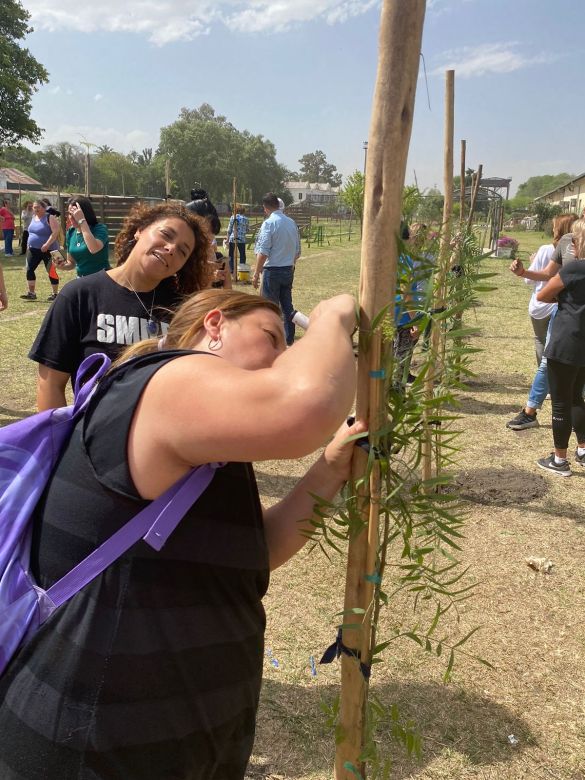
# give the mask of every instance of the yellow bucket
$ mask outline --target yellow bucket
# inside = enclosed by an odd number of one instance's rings
[[[237,281],[248,282],[250,281],[250,267],[247,265],[239,264],[237,270]]]

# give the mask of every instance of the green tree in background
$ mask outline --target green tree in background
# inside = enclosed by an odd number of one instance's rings
[[[432,188],[423,192],[417,212],[417,218],[426,223],[436,222],[441,223],[443,218],[443,213],[444,197],[438,189]]]
[[[517,197],[519,196],[528,197],[532,199],[551,191],[574,178],[574,175],[566,173],[561,173],[554,175],[547,175],[530,177],[527,181],[519,185],[517,193]]]
[[[256,136],[246,131],[238,131],[224,116],[216,115],[210,104],[204,104],[198,109],[182,109],[177,121],[161,129],[161,140],[156,154],[171,160],[172,177],[177,183],[177,191],[172,194],[186,198],[196,181],[208,191],[214,200],[231,200],[233,176],[237,176],[238,190],[251,191],[253,200],[257,202],[266,191],[282,192],[286,169],[276,161],[276,150],[271,142],[260,135]]]
[[[356,170],[348,177],[345,184],[340,193],[340,198],[343,203],[350,208],[359,220],[361,225],[363,218],[364,208],[365,178],[363,172]]]
[[[303,155],[299,160],[301,167],[298,173],[293,175],[303,181],[308,181],[311,183],[328,183],[335,188],[342,185],[342,175],[338,173],[335,165],[328,163],[325,153],[319,149],[314,152]]]
[[[84,185],[84,151],[79,147],[67,142],[60,142],[56,144],[46,146],[41,152],[36,153],[36,163],[35,167],[38,180],[42,182],[45,187],[65,189],[80,191]]]
[[[114,151],[96,154],[91,160],[91,188],[94,193],[103,193],[115,195],[138,195],[138,184],[137,167],[127,156]]]
[[[537,224],[536,226],[538,230],[545,230],[549,222],[556,216],[563,212],[560,205],[554,205],[544,202],[539,202],[534,205],[534,212],[537,218]]]
[[[27,140],[34,143],[39,140],[42,130],[30,116],[32,95],[37,89],[37,85],[48,82],[48,74],[44,67],[25,49],[18,42],[33,30],[27,25],[30,15],[17,0],[0,0],[0,152],[6,146],[16,145],[20,140]]]

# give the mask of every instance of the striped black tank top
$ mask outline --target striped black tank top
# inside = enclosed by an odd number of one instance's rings
[[[55,613],[15,658],[0,681],[0,778],[8,780],[242,780],[252,745],[261,678],[265,618],[261,600],[268,586],[268,560],[257,488],[251,464],[230,463],[216,473],[213,482],[175,530],[160,554],[141,541]],[[166,353],[137,358],[106,378],[68,444],[36,512],[32,565],[43,588],[52,584],[148,503],[138,496],[129,473],[125,448],[134,410],[147,381],[166,362],[185,353]],[[191,389],[196,404],[197,390]]]

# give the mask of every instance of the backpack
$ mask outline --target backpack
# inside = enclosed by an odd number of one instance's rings
[[[107,372],[111,361],[103,354],[93,354],[84,360],[77,374],[74,391],[75,403],[71,406],[45,411],[0,429],[0,676],[18,648],[31,637],[53,612],[105,569],[141,538],[158,551],[189,509],[210,483],[219,464],[206,464],[191,471],[119,529],[99,547],[48,589],[44,590],[36,584],[30,570],[30,557],[34,511],[75,425],[86,409],[99,379]],[[83,380],[91,373],[90,378],[83,384]]]

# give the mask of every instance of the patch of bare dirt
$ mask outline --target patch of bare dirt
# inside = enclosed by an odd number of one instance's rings
[[[475,503],[486,504],[494,504],[502,506],[510,506],[529,503],[545,496],[549,488],[547,481],[539,474],[526,471],[521,469],[499,468],[486,468],[461,472],[454,481],[455,489],[461,497]]]

